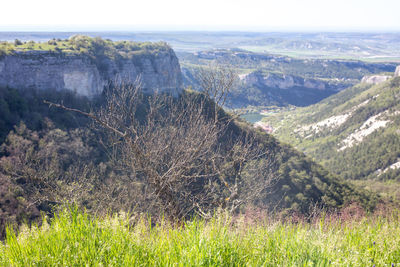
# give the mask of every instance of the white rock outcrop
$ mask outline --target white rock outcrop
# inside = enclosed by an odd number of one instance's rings
[[[362,83],[373,84],[379,84],[384,82],[391,78],[392,78],[392,76],[384,75],[373,75],[371,76],[364,76],[361,81]]]
[[[371,134],[378,129],[383,127],[387,127],[385,126],[392,121],[382,119],[381,116],[389,113],[385,111],[381,113],[380,113],[369,118],[368,120],[364,122],[362,126],[343,140],[342,143],[343,145],[337,150],[340,151],[344,150],[347,148],[354,146],[354,145],[359,143],[367,136]]]
[[[396,68],[394,76],[396,77],[400,76],[400,65],[398,66],[396,67],[398,68]]]

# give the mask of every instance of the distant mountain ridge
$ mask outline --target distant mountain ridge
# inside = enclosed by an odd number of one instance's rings
[[[143,32],[131,30],[129,31],[103,31],[79,32],[81,34],[93,37],[100,36],[104,39],[110,39],[114,41],[125,40],[143,42],[153,42],[164,41],[171,45],[174,50],[180,52],[192,52],[208,50],[214,48],[222,48],[226,49],[239,48],[251,51],[286,55],[307,58],[311,57],[316,58],[357,58],[378,61],[387,61],[387,59],[392,59],[399,60],[400,42],[400,34],[396,32],[287,32],[250,32],[218,31],[214,32],[206,31],[149,31]],[[0,32],[0,39],[10,41],[17,39],[25,41],[33,40],[42,42],[55,38],[66,39],[78,32],[36,32]]]

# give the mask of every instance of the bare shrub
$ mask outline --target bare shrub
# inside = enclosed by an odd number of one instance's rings
[[[200,89],[205,95],[214,100],[217,106],[226,106],[229,95],[233,88],[236,84],[238,80],[238,75],[235,69],[231,65],[227,64],[223,65],[219,64],[211,64],[206,67],[200,69],[197,74],[197,80],[199,81]]]
[[[129,211],[134,210],[154,214],[163,214],[169,218],[177,220],[196,214],[205,218],[211,217],[213,211],[218,207],[223,208],[232,213],[247,203],[256,202],[265,195],[272,179],[271,164],[253,136],[243,131],[236,132],[232,130],[233,118],[229,116],[210,99],[208,94],[184,94],[177,98],[164,94],[144,95],[141,91],[140,82],[132,84],[115,84],[107,90],[105,105],[95,113],[87,113],[57,104],[49,103],[57,107],[80,113],[92,119],[94,128],[100,131],[100,141],[105,147],[115,172],[111,180],[105,181],[107,187],[99,191],[108,203],[120,202],[120,208]],[[213,94],[219,99],[224,99],[218,92]],[[219,91],[211,88],[208,92]]]
[[[90,190],[92,183],[91,179],[95,179],[101,172],[86,160],[92,157],[93,149],[85,144],[83,138],[85,134],[83,130],[73,130],[68,133],[59,129],[48,129],[41,135],[37,132],[27,129],[25,125],[21,124],[12,131],[8,136],[5,143],[0,147],[2,154],[7,155],[0,158],[0,173],[7,177],[10,183],[22,188],[22,196],[29,202],[28,206],[40,206],[43,211],[50,211],[53,205],[68,203],[74,203],[79,205],[83,202],[89,200]]]

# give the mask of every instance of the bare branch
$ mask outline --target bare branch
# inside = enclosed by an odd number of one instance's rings
[[[46,104],[49,104],[49,107],[53,107],[52,106],[63,109],[63,110],[75,112],[85,116],[92,119],[103,126],[104,127],[116,133],[122,137],[125,137],[126,135],[127,134],[123,133],[97,118],[96,116],[91,113],[89,113],[76,109],[63,106],[65,105],[54,103],[46,100],[42,101]]]
[[[118,84],[107,89],[106,102],[96,113],[89,113],[46,101],[51,106],[78,113],[92,119],[94,128],[101,131],[103,143],[109,150],[110,159],[114,167],[119,173],[101,187],[102,197],[112,203],[118,203],[127,209],[134,209],[155,214],[164,214],[172,219],[180,219],[193,214],[208,218],[216,208],[221,207],[233,212],[237,211],[241,206],[256,200],[267,188],[271,179],[271,168],[264,152],[260,150],[254,137],[244,132],[234,133],[230,126],[233,119],[224,113],[219,105],[223,105],[236,77],[233,71],[219,68],[219,70],[202,75],[205,95],[184,95],[178,98],[164,94],[144,95],[141,91],[140,84]],[[218,103],[213,103],[210,98],[214,99]]]

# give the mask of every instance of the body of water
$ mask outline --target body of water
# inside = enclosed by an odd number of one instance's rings
[[[246,113],[248,114],[244,114],[240,116],[242,118],[251,123],[255,123],[259,121],[263,118],[265,117],[259,113]]]

